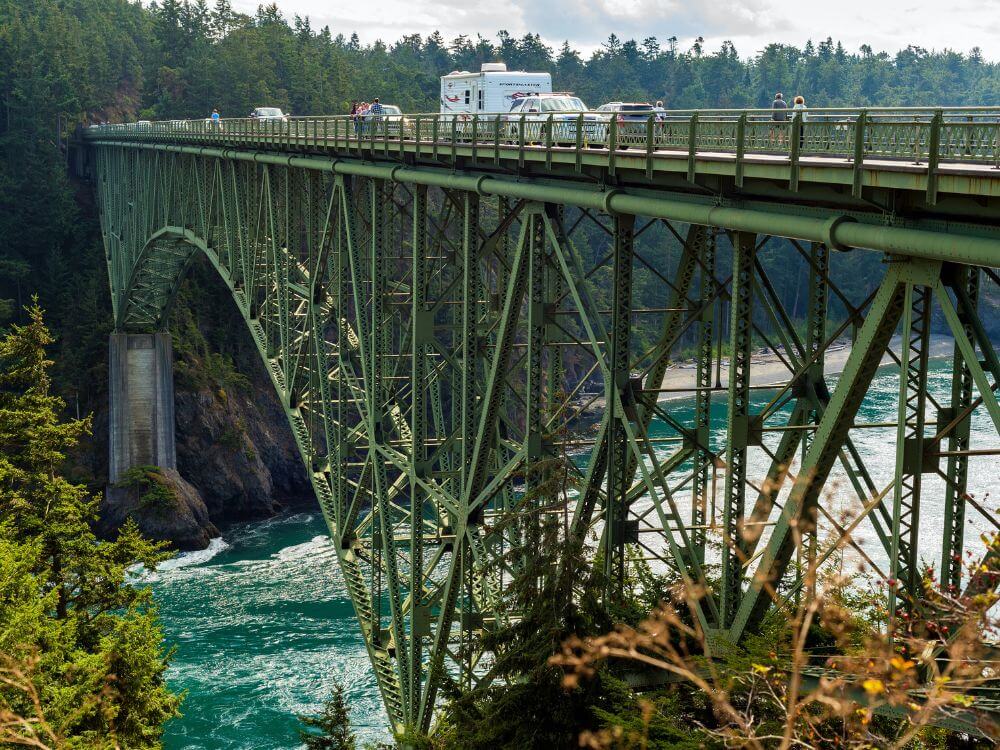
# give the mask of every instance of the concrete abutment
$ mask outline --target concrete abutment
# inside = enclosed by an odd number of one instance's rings
[[[115,332],[109,336],[109,483],[101,513],[100,531],[110,536],[128,519],[135,520],[144,535],[156,540],[168,541],[180,549],[200,549],[206,547],[212,537],[218,536],[218,531],[210,520],[205,503],[199,491],[177,473],[172,345],[170,333],[136,334]],[[142,466],[157,467],[157,471],[147,472],[146,486],[119,486],[128,469]],[[153,482],[167,488],[170,493],[152,493]]]

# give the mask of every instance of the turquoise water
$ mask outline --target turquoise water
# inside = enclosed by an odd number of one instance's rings
[[[168,724],[165,741],[167,750],[281,750],[298,747],[296,714],[318,713],[336,677],[345,685],[356,733],[365,740],[386,739],[385,715],[369,670],[369,663],[337,565],[336,554],[327,537],[325,525],[318,511],[292,514],[262,522],[232,527],[206,551],[182,555],[154,575],[152,581],[169,643],[178,649],[167,678],[174,689],[187,691],[180,718]]]
[[[386,739],[385,718],[351,608],[319,511],[291,514],[264,522],[233,527],[207,551],[181,555],[151,577],[168,640],[177,650],[168,678],[174,689],[187,691],[182,718],[169,723],[165,746],[170,750],[285,750],[298,747],[295,713],[317,713],[336,676],[346,686],[353,722],[362,740]],[[855,438],[879,488],[893,477],[895,429],[859,430]],[[928,476],[921,513],[921,551],[937,566],[942,513],[942,483]],[[894,421],[898,375],[888,368],[875,377],[857,422]],[[995,468],[995,456],[970,459],[970,490],[979,498],[1000,493],[1000,475]],[[941,361],[933,362],[928,391],[946,403],[950,388],[950,373]],[[984,412],[973,418],[974,447],[996,447],[996,433]],[[842,486],[830,492],[823,505],[833,513],[857,507],[857,498]],[[976,512],[969,509],[967,537],[974,541],[988,526]],[[751,477],[762,477],[768,459],[761,450],[751,451]],[[884,563],[885,555],[869,531],[866,548],[877,565]],[[681,420],[691,419],[691,402],[676,401],[668,407]],[[713,433],[713,441],[724,440],[722,401],[712,410],[720,425]],[[756,392],[755,410],[766,404],[770,394]],[[764,441],[773,446],[781,436],[769,432]],[[667,433],[662,423],[653,432]],[[834,471],[834,486],[843,473]],[[865,525],[858,535],[865,542]]]

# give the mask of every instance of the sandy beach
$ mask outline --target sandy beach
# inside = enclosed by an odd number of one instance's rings
[[[779,356],[772,351],[757,350],[752,358],[750,369],[750,385],[756,387],[784,385],[790,375],[790,371]],[[695,360],[689,360],[670,365],[660,387],[671,391],[660,394],[658,401],[693,397],[694,391],[685,389],[694,388],[697,374]],[[825,374],[836,375],[843,371],[851,352],[851,343],[849,339],[843,339],[834,344],[825,354]],[[955,342],[951,337],[943,335],[931,335],[930,357],[950,356]],[[719,371],[719,381],[723,388],[727,388],[729,375],[728,358],[724,358]],[[897,335],[891,340],[890,347],[898,356],[903,338]],[[893,365],[896,361],[887,353],[883,358],[881,365]]]

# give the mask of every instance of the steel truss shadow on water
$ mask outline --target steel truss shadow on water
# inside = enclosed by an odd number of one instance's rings
[[[722,580],[697,613],[712,643],[736,643],[759,627],[781,583],[793,580],[794,531],[826,524],[846,545],[860,526],[872,529],[889,565],[871,564],[880,577],[897,582],[889,606],[893,615],[919,605],[923,582],[918,556],[922,479],[931,473],[945,481],[945,519],[937,548],[942,584],[972,593],[995,582],[961,577],[971,515],[995,525],[998,519],[968,493],[968,461],[975,455],[1000,455],[1000,444],[970,446],[970,418],[983,411],[1000,434],[1000,363],[978,313],[979,300],[1000,280],[1000,171],[992,170],[998,126],[983,111],[857,112],[789,124],[789,152],[769,153],[768,127],[751,113],[677,113],[669,124],[629,136],[611,122],[600,143],[561,143],[556,130],[525,135],[525,123],[456,122],[425,115],[356,135],[345,118],[303,118],[274,126],[243,121],[100,127],[86,131],[74,151],[76,169],[93,179],[98,196],[117,330],[162,331],[181,280],[195,253],[204,255],[231,291],[278,392],[327,522],[390,719],[396,730],[429,728],[441,685],[489,681],[491,657],[481,648],[481,635],[516,618],[502,594],[536,535],[501,520],[527,510],[540,520],[527,468],[564,449],[577,451],[578,491],[567,532],[580,548],[595,530],[610,587],[620,586],[627,548],[676,571],[691,585],[706,584],[706,549],[720,547]],[[901,370],[894,477],[879,485],[854,443],[859,406],[887,352]],[[786,308],[764,251],[770,238],[788,238],[808,283],[804,329]],[[883,254],[884,274],[865,299],[851,299],[831,278],[831,255],[852,249]],[[926,392],[931,316],[937,309],[955,340],[951,400],[940,404]],[[680,419],[659,399],[665,375],[683,340],[696,348],[693,418]],[[762,343],[778,354],[788,374],[764,409],[751,408],[753,353]],[[856,498],[849,518],[833,518],[818,500],[839,463]],[[855,344],[834,389],[823,365],[830,347],[849,334]],[[727,401],[725,446],[711,443],[713,398]],[[597,403],[595,432],[570,438],[565,430]],[[658,331],[650,345],[635,334],[641,319]],[[752,454],[766,455],[767,473],[754,476]],[[901,326],[905,345],[896,356],[888,344]],[[725,341],[729,383],[717,378]],[[999,711],[998,702],[977,696],[976,708]],[[654,435],[654,421],[668,425],[673,436]],[[811,548],[819,559],[833,551],[824,545]],[[643,307],[653,287],[658,304]]]

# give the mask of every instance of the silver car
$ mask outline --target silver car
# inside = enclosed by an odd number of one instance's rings
[[[513,138],[519,138],[520,120],[524,120],[525,140],[541,142],[548,140],[548,126],[551,121],[552,127],[551,141],[557,145],[575,145],[581,114],[583,119],[583,140],[590,142],[599,136],[601,123],[598,116],[588,111],[586,104],[578,97],[567,94],[542,94],[524,97],[515,101],[510,111],[504,118],[508,123],[508,134]]]
[[[287,122],[289,115],[282,112],[281,108],[273,107],[257,107],[251,113],[249,117],[258,121],[275,122]]]

